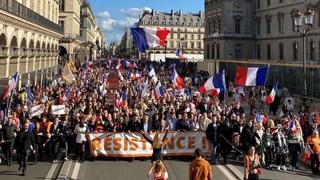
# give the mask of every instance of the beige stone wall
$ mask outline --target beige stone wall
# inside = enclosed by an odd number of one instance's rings
[[[41,74],[44,68],[49,68],[51,74],[58,63],[58,43],[62,35],[27,21],[5,11],[0,10],[0,43],[1,41],[0,47],[1,51],[0,56],[0,89],[9,83],[8,80],[15,72],[19,72],[20,76],[19,83],[19,87],[26,85],[31,82],[31,76],[33,79],[33,74]],[[34,78],[34,82],[42,83],[41,79]],[[25,6],[30,6],[30,1],[20,1],[27,4]],[[49,60],[52,60],[49,67]],[[38,73],[34,71],[41,71]]]

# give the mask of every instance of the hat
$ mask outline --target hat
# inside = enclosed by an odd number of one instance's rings
[[[196,148],[195,153],[196,156],[200,156],[204,154],[203,153],[202,149],[198,148]]]

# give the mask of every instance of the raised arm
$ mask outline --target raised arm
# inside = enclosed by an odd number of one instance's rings
[[[168,131],[167,129],[165,132],[165,134],[162,140],[162,143],[164,143],[167,137]]]
[[[143,131],[140,131],[140,132],[142,135],[146,140],[148,142],[151,144],[153,144],[153,140],[152,140],[148,137],[147,137]]]

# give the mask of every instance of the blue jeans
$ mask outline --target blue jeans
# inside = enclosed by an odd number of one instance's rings
[[[215,142],[211,142],[213,141],[208,140],[208,143],[211,149],[211,162],[215,164],[216,162],[216,157],[217,143]]]

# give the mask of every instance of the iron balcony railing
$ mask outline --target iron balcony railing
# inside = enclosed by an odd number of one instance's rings
[[[41,26],[58,33],[61,34],[63,34],[63,28],[57,24],[44,17],[32,10],[14,0],[0,0],[0,9],[1,9],[26,20]]]

